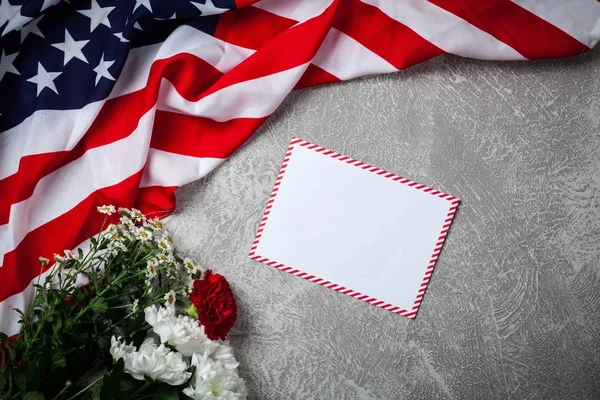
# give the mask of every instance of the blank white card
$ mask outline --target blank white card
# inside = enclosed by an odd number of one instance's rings
[[[458,204],[457,198],[294,137],[288,149],[250,252],[251,258],[382,308],[410,318],[415,317]]]

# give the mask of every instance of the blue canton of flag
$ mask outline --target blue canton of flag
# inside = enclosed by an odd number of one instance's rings
[[[78,109],[90,103],[106,98],[114,85],[126,60],[130,49],[164,41],[176,27],[186,24],[213,35],[219,14],[235,7],[233,0],[164,1],[160,0],[88,0],[80,1],[34,0],[28,1],[10,0],[0,0],[0,132],[17,125],[37,110],[52,109]]]

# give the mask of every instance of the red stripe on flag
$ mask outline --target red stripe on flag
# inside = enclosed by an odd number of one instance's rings
[[[197,157],[227,158],[251,136],[267,118],[241,118],[220,122],[207,118],[164,111],[157,111],[153,130],[153,134],[150,146],[164,151]]]
[[[174,187],[153,186],[149,187],[141,188],[138,190],[134,206],[149,217],[153,218],[155,217],[162,218],[168,215],[174,211],[176,202],[175,190],[179,187]]]
[[[458,16],[482,30],[490,34],[514,49],[528,59],[534,59],[554,57],[565,57],[575,55],[587,51],[587,47],[562,30],[527,10],[509,0],[493,0],[479,1],[457,0],[430,0],[430,2]]]
[[[4,257],[3,265],[0,269],[0,302],[24,290],[41,271],[38,257],[43,256],[49,259],[53,259],[53,253],[62,251],[58,249],[70,249],[93,235],[98,233],[105,216],[97,212],[95,208],[97,204],[112,204],[118,207],[129,207],[133,205],[142,174],[142,170],[118,184],[95,191],[71,210],[34,230],[28,233],[15,249],[7,253]]]
[[[287,30],[266,44],[258,51],[226,74],[214,85],[206,95],[212,93],[241,81],[254,79],[287,70],[309,62],[315,55],[329,30],[339,2],[336,0],[319,16],[297,25]],[[185,97],[192,102],[197,99]]]
[[[391,18],[376,7],[364,3],[359,0],[348,0],[339,10],[334,21],[334,27],[357,41],[374,53],[383,58],[398,69],[404,69],[442,54],[445,52],[423,38],[408,27]]]
[[[125,138],[135,130],[141,117],[156,103],[161,80],[166,77],[181,94],[188,98],[197,98],[204,97],[211,84],[217,81],[223,74],[205,61],[191,54],[183,53],[166,59],[155,61],[150,71],[147,86],[141,90],[109,100],[104,105],[87,132],[72,150],[27,156],[21,158],[19,169],[16,173],[0,181],[0,193],[7,193],[0,197],[0,224],[9,223],[10,209],[11,205],[29,198],[32,194],[38,181],[44,177],[80,157],[87,151]],[[196,79],[199,74],[204,79]],[[164,134],[171,135],[167,130]]]
[[[257,50],[297,23],[297,21],[283,17],[255,7],[248,7],[233,11],[227,12],[220,16],[217,27],[214,34],[215,37],[229,43],[246,48]]]
[[[310,64],[305,72],[294,88],[294,90],[329,83],[342,82],[339,78],[319,67],[312,64]]]

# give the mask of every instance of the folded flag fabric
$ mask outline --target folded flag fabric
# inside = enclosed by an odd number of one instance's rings
[[[509,0],[363,0],[193,0],[0,0],[0,331],[12,336],[19,331],[18,316],[12,308],[26,309],[33,293],[32,284],[41,271],[38,256],[51,258],[54,252],[85,245],[87,237],[99,229],[102,219],[95,207],[106,204],[138,208],[148,215],[165,216],[174,210],[176,188],[207,175],[256,131],[291,90],[373,74],[394,72],[446,53],[475,58],[495,60],[520,60],[577,55],[592,48],[600,36],[600,3],[595,0],[555,1]]]

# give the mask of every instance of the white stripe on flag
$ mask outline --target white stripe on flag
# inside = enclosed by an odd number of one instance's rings
[[[362,0],[363,2],[377,7],[383,12],[395,20],[410,28],[422,37],[446,52],[460,56],[481,59],[512,60],[521,60],[525,58],[515,50],[486,32],[481,30],[459,17],[427,1],[419,0],[403,0],[399,1],[379,0]]]
[[[70,210],[95,191],[119,183],[142,169],[145,163],[150,140],[155,111],[154,107],[141,118],[137,127],[130,135],[125,138],[101,147],[88,150],[83,156],[47,175],[39,181],[33,193],[29,198],[11,206],[10,215],[10,223],[0,226],[0,260],[3,260],[5,254],[15,248],[29,232],[49,222]]]
[[[224,159],[216,158],[202,158],[178,154],[150,148],[140,187],[159,186],[181,186],[205,176],[224,161]]]
[[[548,22],[559,28],[590,48],[594,46],[600,38],[600,2],[597,0],[572,0],[568,1],[560,0],[511,0],[515,3]]]
[[[373,74],[396,72],[398,70],[387,61],[371,51],[356,40],[334,28],[331,28],[314,59],[312,63],[342,80],[346,80],[361,76]]]
[[[333,2],[333,0],[262,0],[253,4],[253,7],[259,8],[277,15],[300,22],[306,21],[314,17],[322,14]]]
[[[276,109],[302,76],[309,64],[305,64],[280,72],[254,79],[245,81],[226,87],[195,102],[186,100],[179,94],[174,86],[166,79],[162,79],[159,95],[158,109],[168,111],[209,118],[218,121],[226,121],[236,118],[259,118],[268,116]]]
[[[142,47],[131,50],[121,73],[109,97],[113,98],[145,88],[152,64],[157,60],[166,59],[181,53],[186,53],[194,55],[205,61],[224,74],[253,54],[253,50],[230,44],[189,26],[184,25],[179,27],[162,43]]]

